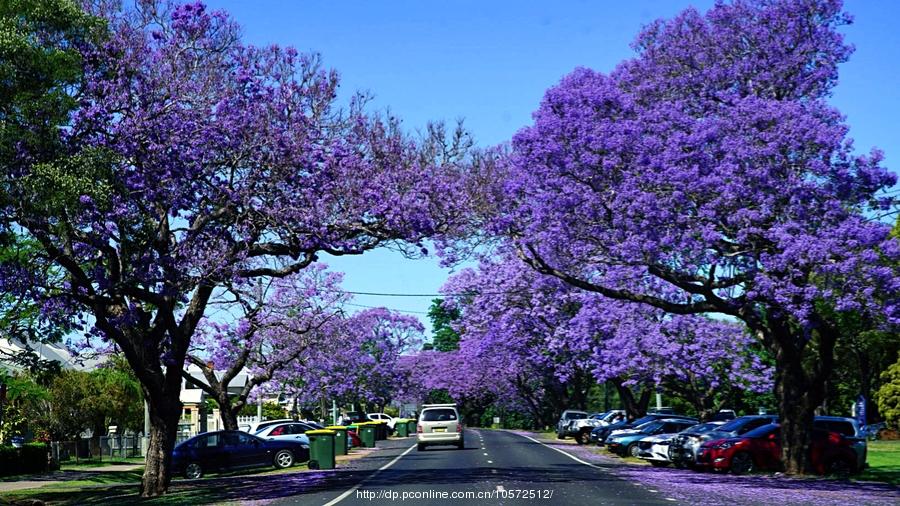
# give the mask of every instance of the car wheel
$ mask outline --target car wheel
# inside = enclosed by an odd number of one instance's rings
[[[461,441],[456,444],[457,448],[461,450],[465,448],[465,446],[464,441]]]
[[[654,460],[649,460],[650,464],[655,467],[667,467],[670,463],[670,462]]]
[[[184,474],[185,478],[190,479],[200,479],[203,475],[203,469],[199,464],[195,462],[191,462],[186,465],[184,469]]]
[[[630,444],[629,444],[626,450],[626,455],[634,458],[638,458],[639,449],[637,445],[637,443],[632,443]]]
[[[731,472],[736,475],[746,474],[752,472],[754,469],[754,465],[752,457],[748,452],[739,452],[732,457],[731,466]]]
[[[424,451],[425,449],[425,445],[420,443],[421,444],[417,444],[417,451]]]
[[[292,452],[288,450],[279,450],[274,457],[274,466],[279,469],[286,468],[292,466],[294,462],[294,456]]]
[[[557,434],[557,439],[565,439],[565,437],[564,433],[558,431]]]
[[[577,444],[580,445],[586,444],[588,440],[588,435],[589,434],[584,431],[579,431],[575,436],[574,438]]]
[[[852,474],[853,468],[852,464],[844,458],[837,458],[830,462],[826,468],[827,474],[842,478],[847,478]]]
[[[683,469],[687,468],[687,464],[684,462],[680,460],[673,460],[672,463],[675,468],[679,469]]]

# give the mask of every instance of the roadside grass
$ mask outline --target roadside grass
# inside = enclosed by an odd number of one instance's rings
[[[112,466],[115,465],[124,465],[143,464],[145,460],[143,457],[135,457],[133,458],[111,458],[102,460],[94,459],[80,460],[77,462],[71,460],[60,463],[60,470],[85,470],[91,468]]]
[[[887,483],[894,485],[900,485],[900,440],[892,441],[870,441],[868,444],[868,455],[867,460],[870,466],[863,472],[853,478],[862,481],[875,481]]]

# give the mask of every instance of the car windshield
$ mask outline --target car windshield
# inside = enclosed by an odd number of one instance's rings
[[[690,433],[701,433],[708,432],[713,430],[717,430],[722,424],[716,423],[702,423],[700,424],[694,425],[683,430],[683,432]]]
[[[424,411],[422,415],[422,421],[451,421],[456,420],[456,414],[453,409],[445,408],[439,408],[437,409],[429,409]]]
[[[780,431],[780,426],[776,424],[767,424],[747,432],[742,436],[749,438],[764,438],[769,436],[770,434],[775,433],[777,438]]]
[[[740,429],[745,425],[757,419],[751,417],[741,417],[730,421],[721,426],[716,430],[726,432],[731,432],[736,431]]]
[[[660,428],[664,425],[664,422],[656,421],[652,421],[637,427],[641,432],[650,433]]]
[[[658,418],[657,417],[651,416],[645,416],[632,422],[632,426],[637,427],[643,424],[654,421]]]
[[[565,414],[564,419],[568,420],[585,418],[587,417],[587,413],[583,412],[569,412]]]

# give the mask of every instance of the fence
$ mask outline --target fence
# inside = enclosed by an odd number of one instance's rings
[[[61,441],[51,442],[51,452],[56,461],[62,463],[87,461],[122,460],[133,458],[139,458],[143,456],[142,443],[143,437],[136,435],[119,435],[115,436],[103,436],[98,438],[84,439],[73,441]]]

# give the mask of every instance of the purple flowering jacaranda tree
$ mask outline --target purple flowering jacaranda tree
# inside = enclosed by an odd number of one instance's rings
[[[650,23],[633,44],[637,54],[606,74],[580,67],[547,92],[530,125],[514,136],[503,198],[494,221],[494,230],[514,241],[521,258],[538,270],[577,287],[619,300],[648,304],[673,314],[723,313],[744,322],[776,359],[775,390],[783,426],[783,459],[788,473],[804,473],[814,410],[821,405],[838,335],[834,315],[847,310],[896,322],[898,277],[894,267],[900,248],[878,216],[891,204],[878,192],[895,184],[895,176],[881,165],[882,154],[856,155],[843,116],[826,101],[838,80],[838,65],[847,60],[852,50],[838,30],[850,21],[839,0],[739,0],[717,4],[704,15],[691,8],[670,20]]]
[[[306,404],[317,403],[324,399],[334,399],[344,403],[353,403],[368,412],[372,408],[382,410],[398,393],[407,377],[404,368],[399,365],[401,357],[420,347],[423,340],[424,328],[418,318],[383,308],[370,308],[345,317],[327,328],[334,334],[327,344],[311,350],[304,364],[295,363],[292,367],[283,369],[276,374],[276,379],[286,393],[294,395]]]
[[[318,57],[274,46],[262,48],[242,45],[236,25],[222,12],[210,12],[203,4],[142,0],[122,7],[119,2],[86,2],[86,9],[107,19],[107,36],[100,44],[78,46],[85,78],[72,88],[77,107],[59,133],[72,155],[56,163],[31,163],[24,152],[12,178],[4,178],[5,205],[0,211],[4,226],[18,231],[37,246],[32,277],[41,301],[51,313],[61,305],[83,317],[84,330],[114,343],[124,353],[141,384],[150,409],[151,435],[141,494],[148,497],[165,493],[171,478],[169,464],[181,410],[179,398],[182,370],[191,342],[212,298],[226,295],[228,286],[291,275],[314,263],[321,252],[337,255],[360,254],[377,246],[396,245],[417,253],[420,241],[444,227],[451,212],[457,166],[444,154],[437,160],[402,134],[397,120],[366,117],[358,99],[342,110],[335,105],[338,75],[321,67]]]
[[[255,283],[246,286],[229,288],[230,299],[209,318],[202,321],[186,360],[200,369],[206,382],[196,381],[187,371],[183,371],[184,378],[203,390],[218,403],[224,428],[230,430],[238,430],[237,416],[248,400],[252,392],[275,378],[277,374],[305,370],[309,356],[318,349],[328,348],[330,340],[341,337],[335,330],[344,317],[343,303],[350,298],[340,287],[341,273],[329,272],[324,264],[316,263],[295,274],[273,280],[268,287]],[[230,391],[231,382],[242,373],[246,374],[248,379],[237,393]],[[238,311],[239,318],[227,318],[222,312]]]

